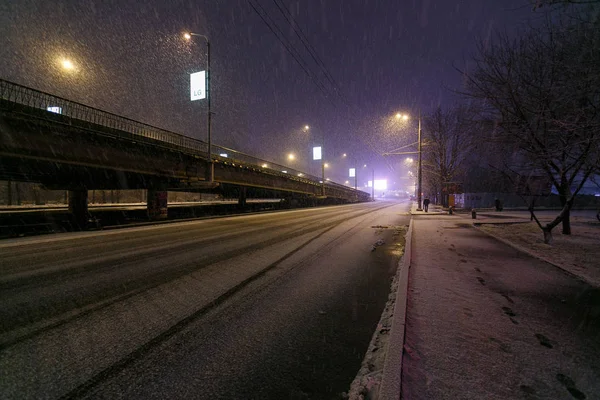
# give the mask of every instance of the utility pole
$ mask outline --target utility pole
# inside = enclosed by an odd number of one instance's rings
[[[210,80],[211,82],[210,59],[210,41],[206,35],[188,32],[183,35],[186,40],[190,40],[194,35],[202,38],[206,41],[207,55],[207,64],[205,90],[207,101],[207,150],[207,154],[209,165],[207,180],[212,183],[214,180],[214,164],[212,158],[212,148],[211,125],[212,116],[211,107],[211,100],[212,94]],[[196,100],[193,97],[192,100]]]
[[[211,123],[212,116],[211,109],[211,99],[212,95],[211,86],[210,56],[210,42],[206,36],[207,54],[207,86],[206,90],[207,96],[208,119],[207,136],[208,145],[209,169],[209,182],[214,182],[214,164],[212,158]]]
[[[325,134],[323,130],[322,148],[321,151],[322,176],[322,196],[325,197],[325,171],[324,152],[324,148]]]
[[[374,169],[372,169],[372,201],[376,200],[375,199],[374,196],[374,192],[375,180]]]
[[[419,108],[418,131],[418,199],[417,197],[418,202],[418,206],[417,211],[422,211],[422,153],[421,130],[421,112]]]

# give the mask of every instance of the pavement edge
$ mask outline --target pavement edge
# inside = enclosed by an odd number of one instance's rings
[[[399,273],[398,288],[396,294],[396,298],[390,332],[390,337],[382,374],[381,384],[379,389],[378,400],[396,400],[400,398],[401,394],[402,367],[406,320],[409,272],[412,258],[412,245],[413,219],[411,218],[406,236],[405,249],[404,254],[399,263]]]

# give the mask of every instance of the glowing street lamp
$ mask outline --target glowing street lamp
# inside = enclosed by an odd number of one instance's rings
[[[211,125],[211,119],[212,115],[211,110],[211,97],[212,97],[210,81],[211,77],[210,68],[210,41],[206,35],[199,34],[191,32],[185,32],[183,36],[188,41],[192,39],[192,36],[197,36],[202,38],[206,41],[207,55],[206,87],[205,90],[207,101],[207,112],[208,116],[207,123],[207,147],[208,145],[207,153],[210,165],[209,168],[209,174],[208,178],[209,182],[214,182],[214,166],[212,158]]]
[[[287,157],[288,159],[288,160],[292,161],[295,160],[295,155],[293,153],[289,153]]]
[[[367,187],[371,187],[371,198],[373,202],[374,200],[374,187],[373,182],[375,181],[374,168],[372,168],[372,178],[371,185],[367,185]],[[364,163],[363,168],[367,168],[367,164],[365,164]]]
[[[418,124],[418,142],[417,140],[418,148],[417,152],[418,156],[418,191],[417,196],[418,206],[417,210],[422,212],[422,152],[421,129],[421,114],[419,109]],[[398,120],[402,119],[404,121],[408,120],[409,116],[406,114],[396,113],[394,117]],[[415,152],[403,152],[399,153],[386,153],[389,154],[398,154],[396,155],[405,154],[412,154]]]
[[[75,66],[73,62],[71,60],[67,59],[63,59],[61,62],[61,65],[63,69],[69,71],[73,71],[75,70]]]
[[[320,160],[321,162],[322,178],[320,182],[321,184],[321,195],[325,198],[325,171],[326,165],[324,161],[324,148],[325,134],[323,130],[322,138],[322,142],[321,146],[317,146],[313,147],[313,160]],[[308,125],[304,126],[306,132],[309,128]]]

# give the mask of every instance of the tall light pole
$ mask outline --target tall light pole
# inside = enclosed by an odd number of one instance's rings
[[[419,108],[418,131],[418,200],[418,206],[417,211],[422,211],[422,151],[421,146],[422,148],[421,133],[421,112]]]
[[[375,179],[374,171],[374,167],[372,170],[372,201],[374,201],[375,200],[374,195],[375,180],[374,177]]]
[[[418,206],[417,211],[422,211],[422,151],[421,128],[421,112],[419,108],[418,119],[418,142],[417,140],[418,148],[417,152],[418,154],[418,177],[417,181],[418,191],[417,196]],[[416,152],[403,152],[397,153],[396,151],[414,145],[414,142],[413,144],[401,147],[401,148],[396,150],[393,152],[384,153],[384,155],[394,155],[409,154],[413,154]],[[408,120],[409,119],[408,115],[398,113],[395,115],[396,119]]]
[[[325,197],[325,171],[324,152],[324,148],[325,134],[323,130],[322,139],[321,157],[322,173],[322,196]]]
[[[357,179],[358,171],[356,158],[353,154],[351,157],[352,158],[354,173],[354,189],[357,190]],[[344,158],[348,156],[347,155],[345,152],[343,155]]]
[[[212,115],[211,110],[211,98],[212,96],[210,82],[211,78],[210,65],[210,42],[207,36],[205,35],[189,32],[184,34],[184,39],[190,40],[192,36],[196,36],[201,37],[206,40],[207,56],[206,88],[207,106],[207,154],[209,162],[209,166],[208,181],[213,183],[214,179],[214,166],[212,157],[211,124]]]
[[[321,159],[321,169],[322,173],[321,188],[321,194],[324,198],[325,196],[325,167],[326,167],[324,159],[324,147],[325,137],[325,133],[323,130],[322,134],[321,155],[320,153]],[[314,151],[315,151],[316,146],[314,146],[313,149],[313,154],[312,161],[316,160]],[[305,125],[303,129],[305,132],[309,130],[311,128],[307,125]],[[314,137],[313,135],[313,139],[314,141]]]
[[[372,172],[371,189],[371,198],[373,202],[374,200],[374,191],[375,181],[374,168],[372,168]],[[363,168],[367,168],[367,164],[365,164],[364,163]]]

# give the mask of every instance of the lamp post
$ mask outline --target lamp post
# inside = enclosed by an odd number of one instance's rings
[[[210,68],[210,41],[206,35],[189,32],[184,34],[184,39],[191,40],[192,36],[196,36],[201,37],[206,40],[207,56],[206,88],[207,106],[207,154],[209,162],[209,168],[208,181],[213,183],[214,179],[214,166],[212,158],[211,123],[212,116],[211,109],[211,98],[212,96],[210,82],[211,77]]]
[[[421,112],[419,108],[418,119],[418,139],[417,143],[418,147],[417,154],[418,152],[418,167],[417,192],[418,190],[417,196],[418,206],[417,211],[422,211],[422,151],[421,128]],[[397,113],[395,116],[396,119],[401,119],[405,121],[409,119],[408,115],[404,114]],[[384,153],[384,155],[390,155],[413,154],[416,152],[405,152],[395,153],[396,149],[394,152]],[[413,144],[399,148],[398,150],[410,146],[415,145]]]
[[[325,171],[326,165],[324,159],[324,147],[325,137],[325,133],[324,130],[322,134],[321,155],[320,153],[321,159],[321,170],[322,174],[321,185],[321,193],[322,197],[325,197]],[[303,129],[305,133],[306,132],[311,128],[307,125],[305,125]],[[315,148],[317,147],[313,147],[313,155],[312,159],[314,162],[315,158],[314,149]]]
[[[325,134],[323,130],[322,139],[321,157],[322,173],[322,197],[325,197],[325,171],[324,152],[324,148]]]
[[[375,179],[374,171],[374,167],[372,170],[372,201],[374,201],[375,200],[374,195],[375,180],[374,177]]]
[[[417,211],[422,211],[422,151],[421,146],[422,148],[421,133],[421,112],[419,109],[418,130],[418,196],[417,200],[418,202],[418,206]]]
[[[354,189],[357,190],[357,179],[358,171],[356,158],[353,154],[352,156],[353,168],[352,168],[354,171]],[[342,157],[346,158],[347,156],[347,154],[345,152]]]
[[[374,201],[374,191],[375,181],[374,168],[372,168],[372,172],[371,189],[371,200]],[[364,163],[363,168],[367,168],[367,164],[365,164]]]

